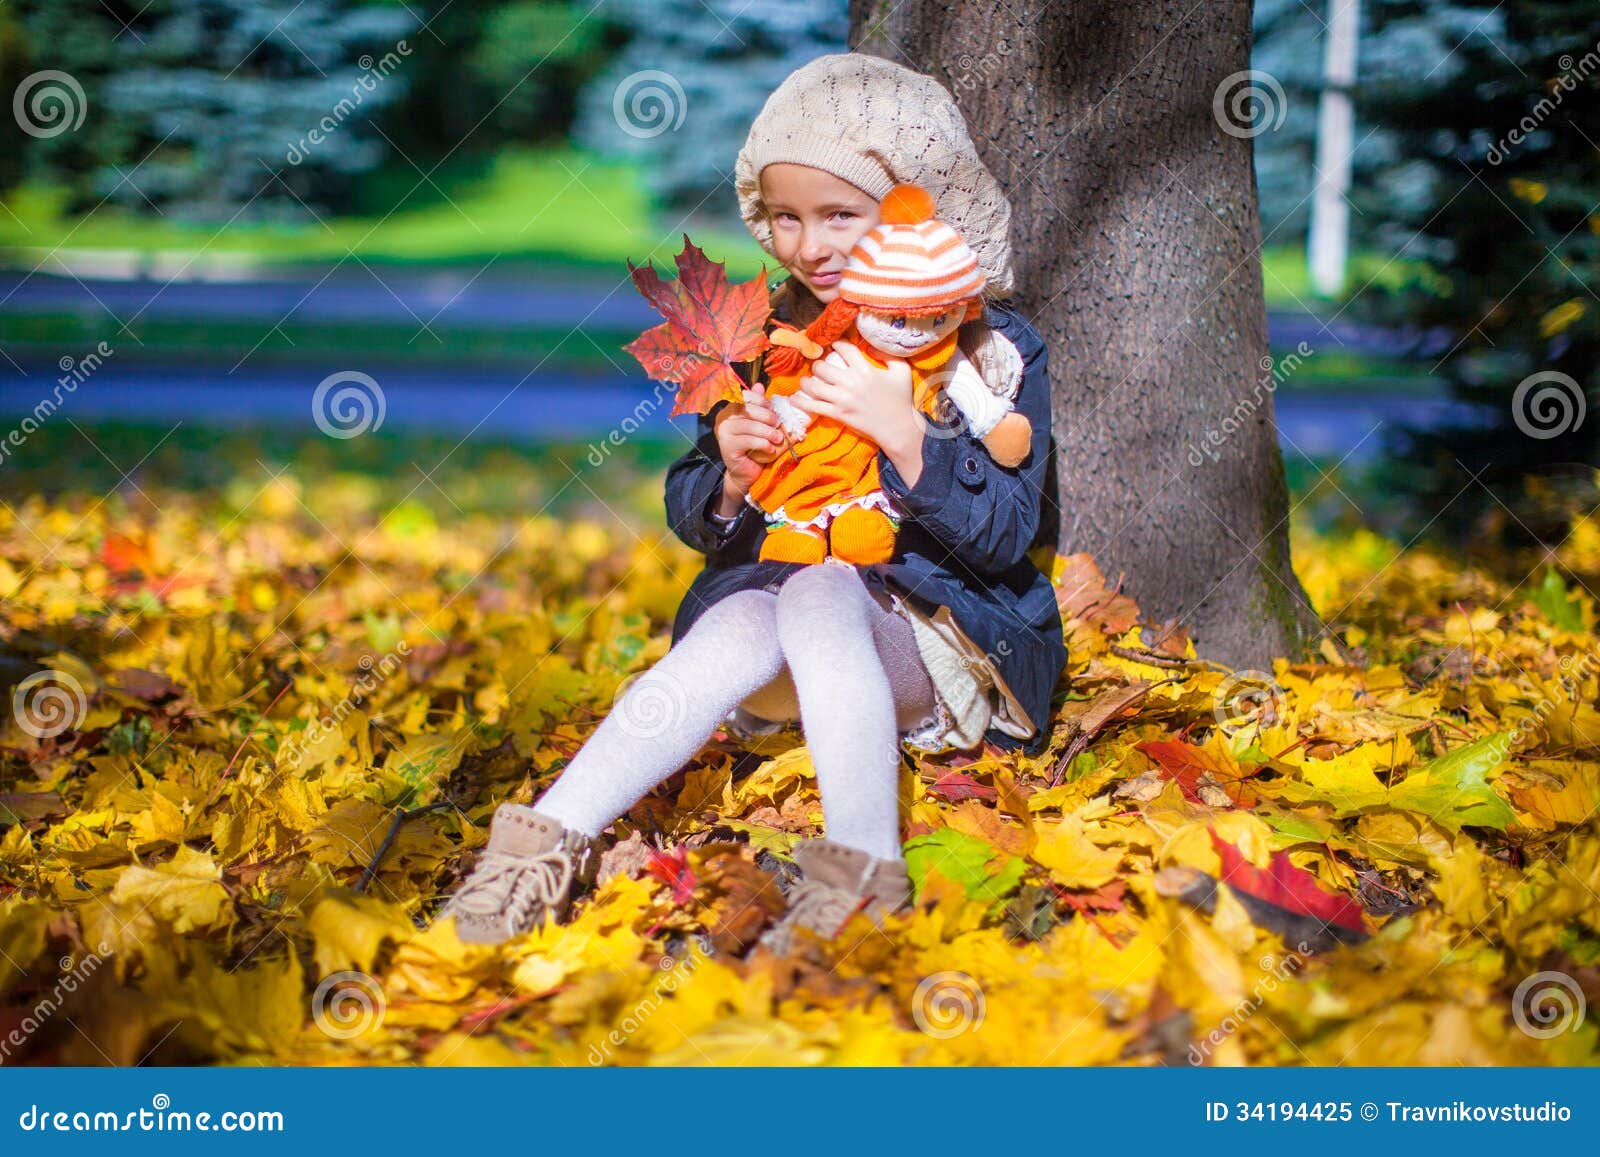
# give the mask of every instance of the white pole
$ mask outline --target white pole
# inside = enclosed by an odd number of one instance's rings
[[[1344,286],[1348,249],[1349,211],[1345,196],[1349,188],[1353,142],[1353,109],[1349,91],[1355,80],[1359,27],[1359,0],[1328,0],[1329,18],[1325,36],[1324,85],[1320,100],[1316,156],[1317,179],[1313,197],[1308,257],[1314,291],[1326,297],[1337,295]]]

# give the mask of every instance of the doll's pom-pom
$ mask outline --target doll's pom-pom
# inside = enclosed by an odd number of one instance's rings
[[[936,212],[934,199],[926,190],[916,184],[900,184],[891,188],[882,201],[880,207],[881,223],[893,225],[910,225],[932,220]]]

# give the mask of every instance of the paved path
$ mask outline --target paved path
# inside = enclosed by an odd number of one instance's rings
[[[673,395],[647,380],[557,373],[521,374],[513,370],[388,367],[373,372],[383,396],[383,428],[497,437],[532,442],[555,437],[602,443],[609,434],[672,437],[672,426],[692,436],[693,417],[667,422]],[[187,421],[234,426],[255,422],[315,431],[312,402],[322,371],[251,363],[231,374],[224,367],[111,361],[71,392],[63,394],[61,412],[82,423],[105,420]],[[1383,430],[1402,422],[1433,426],[1449,414],[1470,412],[1454,402],[1389,394],[1308,396],[1280,391],[1275,402],[1281,441],[1287,453],[1367,459],[1381,451]],[[12,426],[52,390],[59,373],[55,364],[23,361],[26,378],[0,364],[0,427]]]

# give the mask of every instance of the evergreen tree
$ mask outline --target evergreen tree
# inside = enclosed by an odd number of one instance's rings
[[[34,66],[69,73],[87,94],[88,114],[81,129],[29,145],[29,165],[44,178],[69,185],[80,209],[105,200],[138,211],[173,211],[191,219],[226,221],[236,215],[299,217],[344,206],[352,179],[382,162],[386,149],[368,126],[373,113],[402,95],[412,45],[403,43],[416,21],[402,6],[338,0],[158,0],[141,6],[86,0],[23,0],[20,6],[34,51]]]
[[[763,102],[792,70],[825,53],[846,51],[849,25],[848,0],[817,0],[803,4],[771,0],[608,0],[601,10],[633,31],[633,40],[583,92],[575,132],[577,140],[600,151],[647,160],[649,189],[657,201],[677,210],[727,216],[734,212],[731,196],[717,197],[715,192],[730,182],[738,149]]]
[[[28,73],[28,56],[25,35],[21,25],[4,10],[0,8],[0,96],[9,101]],[[14,116],[4,114],[0,119],[0,195],[16,184],[22,174],[22,152],[27,136]]]
[[[1531,499],[1565,489],[1551,484],[1564,478],[1592,489],[1592,466],[1600,463],[1600,416],[1592,412],[1600,386],[1600,198],[1595,177],[1600,127],[1600,7],[1591,0],[1477,0],[1457,6],[1475,13],[1478,20],[1431,73],[1417,67],[1415,56],[1374,72],[1360,90],[1361,115],[1386,129],[1399,144],[1399,168],[1421,193],[1414,204],[1383,200],[1383,184],[1357,194],[1366,218],[1384,223],[1376,235],[1387,251],[1419,271],[1396,287],[1373,286],[1359,299],[1370,317],[1444,334],[1436,369],[1458,397],[1481,407],[1484,423],[1410,436],[1406,492],[1458,538],[1498,527],[1513,537],[1560,537],[1566,514]],[[1383,30],[1414,26],[1426,7],[1411,0],[1375,0],[1371,14]]]
[[[1264,235],[1267,245],[1300,245],[1305,243],[1313,185],[1319,98],[1323,83],[1324,22],[1328,15],[1326,0],[1256,0],[1251,65],[1272,79],[1257,86],[1267,93],[1275,83],[1283,96],[1273,113],[1282,122],[1255,138],[1255,159]],[[1427,61],[1436,69],[1429,82],[1444,86],[1462,83],[1462,63],[1450,51],[1476,28],[1493,32],[1498,18],[1484,22],[1484,12],[1441,0],[1432,0],[1385,21],[1363,18],[1358,50],[1358,87],[1368,74],[1380,76]],[[1403,142],[1382,123],[1362,122],[1357,124],[1352,162],[1354,187],[1382,188],[1373,200],[1381,205],[1400,204],[1415,209],[1422,194],[1421,183],[1403,163]],[[1358,240],[1363,239],[1361,218],[1352,223]],[[1363,0],[1364,11],[1374,0]]]
[[[384,115],[384,129],[397,145],[422,166],[446,157],[453,161],[491,156],[506,143],[536,145],[566,141],[576,115],[578,93],[608,61],[625,38],[625,31],[590,4],[563,0],[516,0],[493,4],[432,0],[415,6],[425,26],[415,37],[420,48],[408,96]]]

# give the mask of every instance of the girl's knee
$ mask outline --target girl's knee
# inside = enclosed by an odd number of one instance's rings
[[[811,566],[788,580],[778,593],[776,609],[776,634],[785,659],[814,665],[821,660],[835,666],[847,656],[874,653],[868,610],[872,600],[855,569],[831,565]]]
[[[707,608],[688,631],[686,637],[724,633],[731,629],[738,631],[754,630],[770,636],[775,630],[777,595],[765,590],[741,590],[729,594]]]
[[[825,564],[806,567],[788,579],[778,591],[776,608],[780,623],[793,616],[813,617],[831,607],[846,606],[865,606],[864,600],[870,598],[859,574],[853,567]]]

